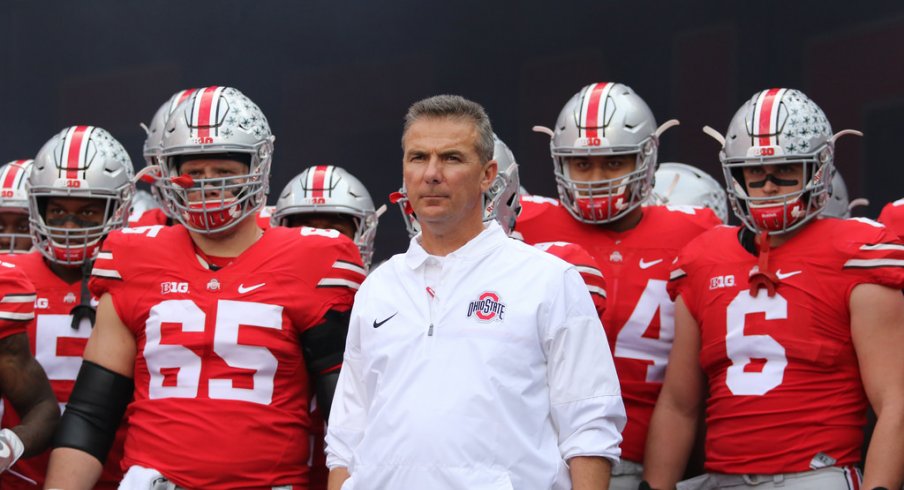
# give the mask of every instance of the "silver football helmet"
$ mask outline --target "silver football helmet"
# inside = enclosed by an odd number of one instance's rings
[[[832,193],[832,177],[834,173],[834,143],[843,134],[862,134],[857,131],[845,130],[833,135],[831,127],[823,111],[803,93],[795,89],[774,88],[756,93],[735,114],[724,137],[708,126],[703,130],[723,145],[720,155],[728,195],[733,211],[748,229],[753,231],[780,234],[799,228],[822,212]],[[800,191],[774,196],[755,198],[748,195],[742,169],[750,166],[794,164],[803,164],[803,185]]]
[[[155,183],[161,191],[164,208],[190,231],[204,234],[215,233],[232,228],[247,217],[255,214],[265,203],[269,185],[270,168],[274,141],[267,119],[257,105],[235,88],[212,86],[196,91],[177,107],[167,120],[161,145],[162,175]],[[204,156],[229,158],[248,162],[248,174],[225,178],[206,178],[194,179],[180,173],[181,162],[187,157],[200,157]],[[212,199],[201,189],[218,191],[219,197]]]
[[[728,209],[726,192],[720,183],[707,173],[695,167],[680,163],[661,163],[655,173],[655,182],[650,204],[667,205],[684,205],[711,208],[724,224],[728,218]]]
[[[47,259],[62,265],[77,266],[95,258],[101,240],[111,231],[122,227],[126,220],[134,191],[132,162],[123,146],[102,128],[91,126],[71,126],[52,137],[41,149],[35,158],[26,187],[28,195],[31,234],[34,245]],[[72,228],[57,224],[49,224],[44,212],[49,198],[87,198],[105,201],[104,221],[98,225],[86,225],[77,222],[78,226]]]
[[[507,235],[511,233],[521,209],[520,197],[522,192],[520,184],[518,165],[512,152],[506,144],[494,134],[494,152],[493,159],[497,161],[497,176],[487,191],[483,194],[484,209],[483,222],[497,220]],[[392,203],[398,204],[407,230],[410,238],[420,233],[420,227],[409,201],[404,186],[398,191],[391,194],[390,199]]]
[[[865,198],[860,198],[850,199],[846,184],[840,172],[836,167],[832,182],[832,193],[821,215],[828,217],[834,217],[844,219],[850,218],[852,210],[857,207],[869,205],[869,200]]]
[[[26,189],[26,185],[33,161],[28,159],[10,161],[0,168],[0,213],[12,213],[28,217],[29,207]],[[0,253],[18,253],[27,252],[31,242],[31,234],[26,230],[21,233],[0,233],[0,241],[9,245],[0,250]]]
[[[631,88],[619,83],[603,82],[585,86],[567,102],[560,113],[554,129],[537,126],[533,130],[548,134],[551,139],[550,146],[560,201],[573,217],[581,222],[601,224],[617,220],[642,204],[652,192],[660,134],[678,122],[672,119],[658,128],[652,112],[647,105]],[[637,155],[634,171],[622,177],[590,182],[575,181],[571,176],[567,162],[570,157],[583,156],[606,156],[611,155]]]
[[[179,91],[174,94],[163,104],[157,110],[148,126],[141,125],[145,130],[147,135],[143,147],[143,155],[146,167],[161,166],[160,156],[161,146],[165,125],[168,118],[180,104],[193,94],[197,89],[193,88]],[[151,185],[151,194],[158,203],[162,203],[162,198],[158,187]],[[164,206],[164,211],[167,211]]]
[[[497,161],[497,175],[487,192],[484,193],[484,221],[497,220],[507,235],[511,233],[521,209],[520,196],[521,192],[518,165],[512,152],[506,144],[494,134],[494,152],[493,159]]]
[[[374,250],[374,243],[378,222],[378,216],[372,198],[364,185],[350,173],[341,167],[330,165],[320,165],[307,168],[288,183],[280,195],[272,219],[278,226],[287,226],[289,216],[301,214],[318,213],[336,213],[350,216],[355,224],[355,233],[353,239],[360,251],[365,267],[370,266]]]

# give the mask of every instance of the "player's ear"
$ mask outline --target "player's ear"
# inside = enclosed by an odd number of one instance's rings
[[[482,173],[481,184],[481,192],[487,192],[494,181],[498,173],[498,163],[494,158],[484,164]]]

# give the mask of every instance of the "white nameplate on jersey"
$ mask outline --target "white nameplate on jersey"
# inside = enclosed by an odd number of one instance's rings
[[[730,287],[734,287],[736,284],[734,275],[725,275],[721,276],[716,276],[711,278],[710,283],[709,289],[711,290]]]

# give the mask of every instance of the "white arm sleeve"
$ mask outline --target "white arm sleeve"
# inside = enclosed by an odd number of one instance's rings
[[[364,304],[362,288],[356,296],[350,319],[349,329],[343,361],[338,382],[333,401],[325,439],[327,459],[327,466],[331,469],[338,467],[349,468],[356,447],[362,439],[370,403],[367,397],[367,391],[362,379],[362,360],[360,338],[360,330],[362,326],[361,313]]]
[[[576,456],[600,456],[618,462],[620,454],[621,433],[627,421],[619,384],[605,333],[584,282],[575,269],[571,267],[565,275],[561,290],[549,308],[544,346],[547,358],[551,416],[557,430],[560,451],[565,461]]]

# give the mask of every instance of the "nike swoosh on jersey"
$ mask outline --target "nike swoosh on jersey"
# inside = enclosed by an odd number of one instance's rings
[[[396,316],[398,312],[394,313],[394,314],[379,322],[375,319],[373,323],[373,328],[378,328],[391,319],[395,316]]]
[[[267,283],[262,283],[248,287],[244,287],[243,284],[239,284],[238,290],[239,294],[244,294],[257,289],[264,286]]]
[[[781,280],[797,275],[802,273],[803,272],[799,270],[786,273],[782,273],[780,269],[776,272],[776,277]]]
[[[650,261],[645,263],[644,259],[640,259],[639,264],[639,265],[641,269],[646,269],[651,267],[662,262],[663,260],[664,259],[659,259]]]

